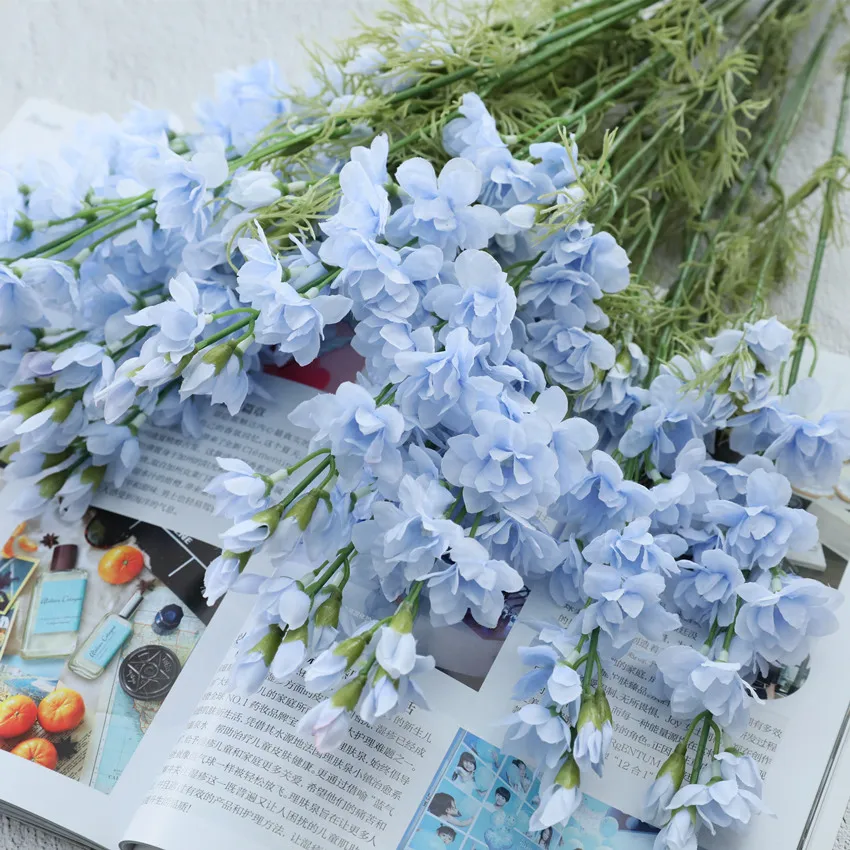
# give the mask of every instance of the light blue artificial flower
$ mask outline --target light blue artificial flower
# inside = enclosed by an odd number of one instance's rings
[[[324,328],[342,320],[348,313],[351,307],[351,300],[341,295],[317,295],[312,298],[305,298],[287,283],[282,282],[276,292],[274,303],[262,309],[255,326],[255,337],[258,343],[277,346],[280,351],[291,354],[299,364],[306,365],[314,361],[318,355],[324,336]]]
[[[163,230],[179,230],[188,242],[198,241],[206,232],[212,220],[214,210],[211,204],[213,190],[222,185],[228,177],[229,171],[222,144],[215,145],[215,139],[207,138],[194,154],[189,158],[169,153],[156,160],[146,160],[142,168],[145,181],[153,188],[156,202],[156,221]]]
[[[746,729],[750,707],[756,698],[752,688],[738,675],[742,665],[736,662],[711,660],[691,646],[667,646],[656,657],[656,661],[659,684],[670,701],[672,717],[689,721],[702,711],[709,711],[720,726],[733,735],[739,735]]]
[[[778,472],[786,476],[795,488],[813,496],[831,495],[839,481],[843,466],[850,457],[850,411],[832,411],[825,414],[816,422],[797,416],[789,417],[785,428],[764,451],[764,457],[773,461]]]
[[[730,446],[739,453],[761,452],[775,462],[777,470],[789,478],[793,486],[813,495],[830,495],[839,480],[843,464],[850,456],[850,414],[841,411],[827,413],[817,422],[808,419],[805,414],[815,409],[820,401],[821,393],[815,382],[809,379],[797,383],[785,398],[771,398],[758,408],[754,405],[747,406],[750,411],[731,420]]]
[[[95,381],[100,376],[102,363],[107,354],[103,347],[90,342],[81,341],[59,352],[53,363],[53,368],[57,376],[55,386],[57,391],[62,391],[84,387]]]
[[[352,540],[361,559],[365,559],[370,573],[377,575],[388,598],[394,599],[406,590],[413,581],[420,580],[433,571],[435,564],[464,533],[462,528],[444,516],[453,499],[451,493],[434,476],[423,474],[418,476],[404,475],[398,485],[398,502],[377,501],[372,504],[372,519],[357,523],[352,530]]]
[[[24,208],[24,201],[17,180],[12,172],[0,166],[0,243],[9,242],[14,237],[19,216]]]
[[[536,703],[529,703],[520,707],[505,723],[508,728],[505,734],[505,743],[502,750],[512,754],[517,747],[523,747],[532,762],[551,770],[555,769],[571,745],[571,732],[569,724],[562,717],[555,704],[543,705]]]
[[[38,451],[49,453],[55,453],[63,451],[77,438],[87,423],[88,419],[83,404],[71,396],[65,395],[51,402],[45,407],[22,421],[14,429],[14,433],[18,440],[21,452]]]
[[[413,705],[428,709],[424,694],[416,679],[436,668],[434,657],[417,655],[413,667],[409,673],[393,679],[388,676],[374,677],[363,695],[357,711],[363,721],[374,725],[380,718],[389,719]]]
[[[674,812],[667,824],[658,833],[653,844],[653,850],[698,850],[698,837],[695,819],[688,808],[680,808]]]
[[[352,252],[351,242],[357,243],[357,236],[373,239],[384,233],[390,212],[389,199],[384,185],[387,181],[386,165],[389,143],[385,133],[375,137],[370,148],[354,147],[351,152],[351,159],[342,168],[339,179],[342,197],[338,212],[328,220],[319,225],[328,238],[321,244],[320,258],[330,265],[344,268],[348,266],[347,258]]]
[[[267,479],[255,472],[249,464],[239,459],[217,457],[216,461],[223,472],[218,475],[204,488],[204,492],[213,496],[216,500],[215,513],[237,521],[249,518],[266,509],[270,503],[269,495],[271,488]]]
[[[442,138],[444,150],[451,155],[473,159],[477,152],[491,148],[506,148],[505,144],[499,135],[495,122],[480,97],[475,93],[467,92],[462,97],[459,109],[462,117],[454,118],[445,125]]]
[[[331,395],[321,395],[303,402],[289,416],[294,425],[312,431],[311,450],[329,443],[342,478],[357,483],[360,479],[364,466],[374,475],[388,484],[398,483],[402,473],[402,461],[399,449],[405,430],[403,415],[391,405],[377,406],[373,397],[365,388],[346,381]]]
[[[42,258],[33,258],[15,262],[15,267],[18,271],[25,286],[29,288],[44,308],[52,308],[67,311],[69,304],[77,293],[78,284],[75,272],[67,263],[55,260]]]
[[[399,632],[390,625],[379,628],[376,649],[376,660],[383,670],[393,679],[410,674],[414,667],[417,655],[416,649],[417,647],[416,640],[411,632]]]
[[[594,279],[579,270],[551,263],[536,265],[531,271],[528,279],[521,284],[517,295],[519,304],[524,307],[521,316],[534,319],[547,318],[555,314],[560,322],[566,327],[583,329],[588,326],[598,330],[606,326],[607,318],[595,302],[604,294]]]
[[[743,338],[748,347],[769,373],[776,373],[784,362],[790,357],[793,340],[793,332],[774,317],[770,317],[753,323],[745,323]]]
[[[563,607],[584,603],[585,597],[583,588],[584,576],[587,565],[577,541],[575,535],[570,535],[567,541],[562,544],[561,549],[562,559],[555,569],[551,571],[548,587],[551,596],[555,603]]]
[[[476,536],[489,550],[493,557],[504,561],[512,565],[526,581],[542,578],[553,571],[563,560],[562,547],[538,518],[524,519],[513,515],[508,511],[502,511],[497,522],[480,525]]]
[[[452,564],[431,574],[427,584],[432,623],[436,626],[450,625],[461,622],[468,610],[477,623],[486,628],[496,628],[504,607],[504,594],[521,590],[524,584],[519,574],[505,562],[490,558],[486,548],[474,538],[463,537],[453,542],[449,553]]]
[[[834,632],[838,626],[835,611],[842,601],[841,594],[816,580],[785,575],[778,588],[766,587],[759,583],[747,582],[736,589],[743,602],[735,622],[735,633],[749,644],[768,662],[784,665],[801,663],[810,652],[810,638],[823,636]]]
[[[403,414],[422,429],[429,430],[440,424],[455,432],[460,432],[469,427],[473,413],[482,408],[497,409],[497,399],[502,390],[502,384],[485,374],[480,358],[487,349],[485,344],[473,345],[465,327],[456,327],[446,337],[444,350],[434,352],[433,336],[429,333],[425,341],[430,341],[430,350],[402,351],[395,355],[395,365],[404,376],[395,391],[395,403]]]
[[[0,264],[0,331],[14,332],[24,328],[31,328],[40,327],[44,322],[43,308],[34,290],[28,286],[8,267]]]
[[[665,610],[659,600],[665,586],[664,578],[659,573],[649,572],[624,576],[614,567],[604,564],[591,564],[584,574],[583,591],[593,601],[574,618],[571,628],[580,633],[589,634],[598,627],[614,649],[623,649],[640,634],[653,641],[661,640],[665,633],[679,627],[679,618]]]
[[[612,528],[620,528],[638,517],[650,514],[656,505],[652,494],[641,484],[624,479],[622,469],[610,455],[598,450],[592,453],[589,472],[559,500],[557,511],[558,517],[565,522],[567,531],[575,534],[583,540],[589,540]]]
[[[197,285],[187,273],[182,272],[170,280],[169,287],[170,299],[143,309],[127,317],[129,323],[138,327],[155,327],[159,330],[155,338],[154,348],[157,354],[170,354],[173,362],[194,351],[196,342],[212,319],[203,311]]]
[[[735,780],[716,777],[705,782],[687,784],[678,791],[669,803],[668,808],[674,811],[679,808],[696,812],[703,824],[714,834],[717,828],[732,828],[739,831],[748,825],[753,815],[762,813],[765,809],[760,798],[745,788],[741,788]]]
[[[267,171],[249,171],[240,171],[232,178],[227,195],[228,199],[245,210],[252,210],[262,207],[270,206],[281,197],[282,182],[274,173]]]
[[[262,583],[258,589],[255,611],[264,614],[270,622],[277,623],[281,628],[298,629],[306,623],[312,606],[311,597],[305,592],[301,582],[286,576],[273,575]]]
[[[748,569],[756,566],[766,569],[776,566],[791,550],[806,551],[817,543],[816,517],[806,511],[787,507],[792,492],[787,479],[779,474],[757,469],[750,474],[747,484],[746,505],[720,500],[708,501],[706,519],[725,528],[725,550],[736,559],[742,568]]]
[[[536,411],[525,416],[518,422],[491,411],[481,410],[472,415],[473,432],[450,437],[442,463],[442,474],[448,482],[462,488],[465,505],[469,513],[491,512],[499,508],[508,510],[520,517],[529,518],[552,503],[559,495],[557,480],[557,456],[550,446],[553,425]]]
[[[674,585],[673,598],[683,617],[699,624],[710,623],[717,619],[719,625],[725,627],[731,624],[735,615],[738,588],[744,583],[745,579],[735,559],[721,550],[714,549],[701,553],[698,563],[686,560],[678,561],[681,571]]]
[[[461,158],[452,159],[443,167],[438,178],[431,163],[419,156],[403,162],[396,171],[396,179],[411,201],[399,209],[390,219],[387,230],[390,241],[398,245],[406,244],[413,236],[422,244],[437,245],[450,259],[459,250],[485,248],[500,226],[500,216],[495,210],[481,204],[475,204],[481,191],[482,183],[481,173],[471,161]]]
[[[517,681],[513,694],[515,700],[524,701],[535,697],[545,688],[549,699],[561,709],[566,709],[573,720],[578,716],[579,704],[582,694],[582,679],[573,666],[580,656],[576,648],[577,642],[563,629],[557,626],[544,625],[539,633],[535,645],[519,647],[519,653],[524,665],[532,668]]]
[[[650,572],[668,576],[679,572],[679,568],[671,551],[677,556],[684,554],[686,546],[683,540],[675,535],[666,535],[654,536],[649,531],[651,521],[649,517],[641,517],[627,524],[623,530],[612,529],[595,538],[586,545],[583,551],[584,558],[591,564],[606,564],[614,567],[624,576],[637,575],[643,572]]]
[[[652,488],[652,493],[657,505],[652,517],[654,529],[674,531],[690,527],[694,519],[701,520],[706,513],[708,501],[717,497],[717,488],[713,480],[705,471],[707,454],[703,440],[694,438],[685,445],[675,460],[674,472],[669,480],[663,481]]]
[[[409,321],[419,324],[430,324],[420,306],[422,283],[437,279],[444,264],[443,252],[432,244],[417,249],[405,248],[399,250],[358,236],[360,249],[349,256],[347,265],[333,285],[341,287],[353,300],[353,313],[358,320],[376,318],[385,321]]]
[[[204,575],[204,586],[203,593],[208,605],[212,606],[231,589],[237,592],[243,591],[255,593],[264,579],[260,574],[242,573],[245,563],[245,558],[230,552],[225,551],[207,566]]]
[[[429,291],[423,302],[425,307],[447,322],[449,328],[466,327],[473,342],[489,344],[489,358],[495,363],[502,363],[513,344],[511,326],[516,310],[516,296],[499,264],[490,254],[475,249],[460,254],[454,262],[454,273],[458,283],[440,284]]]
[[[61,519],[67,522],[79,522],[89,508],[96,489],[95,484],[96,478],[90,477],[93,470],[92,464],[86,462],[71,473],[65,481],[56,496],[58,502],[57,511]]]
[[[179,397],[181,403],[189,401],[192,396],[209,396],[212,404],[224,404],[231,415],[236,415],[241,409],[252,387],[247,361],[251,360],[242,349],[243,343],[235,350],[224,348],[221,357],[228,355],[225,362],[217,358],[218,350],[212,352],[208,349],[198,352],[190,361],[181,374]],[[252,358],[256,362],[256,354]]]
[[[534,143],[529,146],[529,154],[534,159],[540,160],[539,170],[543,171],[550,179],[555,189],[562,189],[574,183],[583,171],[578,164],[578,147],[571,136],[569,150],[562,144],[554,142],[544,142]]]
[[[395,356],[402,352],[416,351],[418,347],[415,341],[413,328],[408,321],[388,321],[372,316],[357,322],[353,339],[351,343],[352,348],[366,360],[366,372],[375,386],[382,386],[389,382],[396,384],[401,382],[405,377],[395,364]],[[428,336],[432,336],[430,330],[424,329]]]
[[[599,335],[564,325],[557,319],[546,319],[532,323],[527,327],[530,338],[527,352],[542,364],[551,380],[573,391],[584,390],[596,379],[596,369],[607,370],[613,367],[616,357],[615,349],[609,342]]]
[[[751,454],[744,457],[736,463],[728,463],[708,458],[702,467],[702,471],[715,485],[718,499],[733,501],[742,504],[746,504],[746,497],[747,485],[750,473],[757,469],[761,469],[767,472],[775,472],[775,468],[772,462],[760,455]]]
[[[707,429],[700,416],[700,399],[696,389],[684,392],[681,380],[671,374],[662,374],[655,378],[649,388],[648,406],[635,415],[629,428],[620,440],[619,449],[626,458],[635,457],[649,449],[649,458],[654,467],[664,476],[674,473],[676,457],[689,441],[696,438],[703,439]]]
[[[261,62],[217,75],[215,99],[200,100],[196,108],[196,115],[205,133],[218,136],[226,147],[232,147],[240,154],[245,154],[274,120],[280,117],[290,110],[290,104],[286,92],[286,85],[276,64],[268,59]]]
[[[101,421],[89,423],[82,432],[86,447],[92,457],[92,463],[96,466],[106,466],[105,479],[117,488],[122,487],[127,477],[132,471],[140,459],[141,453],[138,437],[134,429],[125,425],[111,425]]]

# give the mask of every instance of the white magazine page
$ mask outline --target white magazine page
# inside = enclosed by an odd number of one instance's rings
[[[14,617],[0,643],[0,724],[5,700],[23,699],[49,706],[57,691],[71,704],[68,728],[53,733],[38,720],[0,742],[0,802],[101,846],[114,848],[244,620],[243,600],[235,595],[211,610],[201,596],[205,566],[218,554],[217,537],[226,522],[212,516],[212,499],[201,491],[217,471],[215,455],[237,455],[261,468],[272,469],[302,455],[307,439],[288,425],[288,412],[317,391],[296,383],[268,376],[262,380],[270,398],[252,398],[237,418],[215,408],[208,411],[204,436],[198,440],[185,439],[178,430],[145,427],[140,434],[143,459],[118,494],[105,490],[79,523],[66,523],[49,516],[18,525],[5,510],[21,485],[11,482],[0,491],[0,543],[5,542],[0,560],[0,606],[9,601]],[[61,622],[75,621],[70,645],[56,646],[54,637],[42,629],[61,596]],[[48,753],[37,764],[9,752],[35,738],[36,751]],[[49,568],[70,558],[76,570],[65,575]]]
[[[211,850],[228,850],[238,838],[258,848],[290,846],[313,850],[385,848],[389,850],[440,850],[437,841],[462,850],[485,850],[489,847],[538,848],[547,837],[528,829],[539,788],[532,763],[500,750],[503,733],[498,722],[510,713],[509,686],[523,672],[515,648],[531,639],[533,631],[521,621],[514,625],[477,692],[466,684],[471,670],[464,664],[463,682],[438,670],[425,683],[433,711],[414,708],[375,730],[355,721],[348,740],[338,752],[320,756],[294,731],[299,717],[317,701],[298,680],[264,687],[255,697],[243,699],[226,691],[229,664],[222,665],[127,833],[127,850],[139,845],[176,850],[195,838]],[[850,635],[850,624],[845,616],[842,629],[815,652],[808,682],[796,693],[756,709],[742,744],[766,775],[766,802],[781,816],[759,818],[744,837],[725,841],[723,848],[796,848],[842,715],[846,688],[834,688],[829,670]],[[645,646],[611,667],[606,683],[617,729],[603,779],[584,777],[585,803],[568,826],[547,836],[551,847],[605,846],[651,850],[655,832],[638,818],[645,789],[686,725],[669,720],[669,707],[649,694],[651,650]],[[531,595],[521,618],[557,613]],[[462,640],[436,660],[450,668],[463,651]],[[813,707],[819,705],[817,737],[810,728]],[[461,771],[462,754],[473,770]]]

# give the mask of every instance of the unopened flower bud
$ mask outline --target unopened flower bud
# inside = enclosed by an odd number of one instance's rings
[[[287,518],[294,518],[297,522],[299,527],[302,532],[306,530],[311,520],[321,495],[321,491],[313,490],[293,505],[286,514]]]
[[[364,687],[366,683],[366,679],[363,675],[358,675],[349,682],[341,687],[330,699],[331,705],[335,707],[342,708],[352,713],[360,699]]]

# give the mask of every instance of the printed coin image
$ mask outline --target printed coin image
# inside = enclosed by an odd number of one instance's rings
[[[122,661],[119,671],[119,681],[122,688],[132,699],[156,701],[163,700],[176,680],[181,668],[180,661],[174,652],[168,648],[154,645],[146,645],[133,651]]]

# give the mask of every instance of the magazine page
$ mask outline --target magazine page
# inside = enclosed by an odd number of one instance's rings
[[[656,830],[639,819],[646,787],[680,738],[686,724],[669,718],[669,705],[652,695],[653,657],[661,647],[640,640],[627,656],[607,666],[605,682],[617,730],[602,780],[584,776],[585,804],[566,828],[534,833],[527,824],[539,791],[533,761],[502,748],[504,719],[517,707],[509,698],[512,683],[524,672],[516,649],[536,634],[530,624],[542,620],[569,622],[572,612],[554,608],[546,595],[524,592],[508,595],[499,626],[489,631],[470,621],[433,631],[425,623],[416,634],[421,650],[435,656],[436,668],[425,685],[432,711],[411,705],[405,713],[374,729],[356,721],[345,744],[336,752],[320,755],[295,732],[299,718],[318,700],[298,678],[285,683],[267,682],[257,695],[246,699],[228,691],[229,659],[219,668],[127,833],[123,849],[150,847],[175,850],[198,838],[211,850],[231,848],[237,839],[263,849],[281,844],[313,850],[382,848],[404,850],[493,850],[540,847],[652,848]],[[757,818],[744,835],[724,842],[723,848],[798,848],[850,696],[850,684],[834,680],[850,633],[850,614],[845,607],[840,631],[819,643],[812,657],[799,668],[777,670],[754,687],[764,702],[756,707],[739,746],[756,760],[766,783],[766,803],[778,816]],[[825,524],[823,567],[799,571],[848,591],[846,552],[850,551],[850,525]],[[696,634],[686,626],[670,639],[696,644]],[[825,836],[831,827],[816,824]]]
[[[147,427],[140,433],[143,459],[119,493],[105,489],[79,522],[68,523],[49,517],[16,524],[6,510],[19,488],[10,481],[0,495],[0,643],[0,799],[5,807],[24,818],[48,823],[95,844],[113,848],[243,621],[236,596],[211,609],[202,596],[204,569],[217,555],[220,523],[211,515],[212,501],[202,489],[217,472],[216,455],[234,454],[270,468],[302,453],[307,440],[288,426],[288,411],[316,391],[303,385],[268,377],[266,397],[248,403],[237,418],[215,409],[208,411],[203,439],[191,441],[175,430]]]

